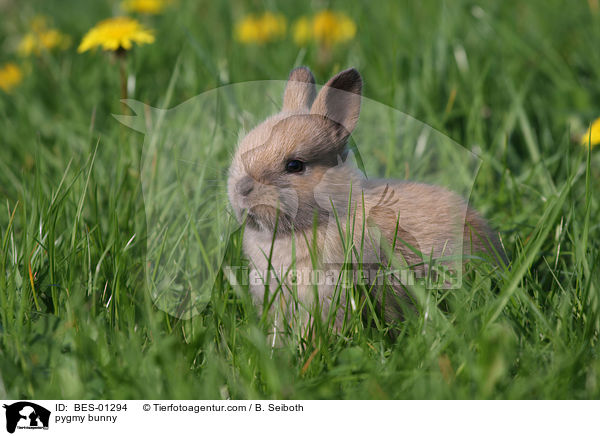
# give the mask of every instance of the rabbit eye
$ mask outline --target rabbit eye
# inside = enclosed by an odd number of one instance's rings
[[[304,164],[302,161],[296,160],[290,160],[286,165],[286,171],[290,173],[298,173],[304,170]]]

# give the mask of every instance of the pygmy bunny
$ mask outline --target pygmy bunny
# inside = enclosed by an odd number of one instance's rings
[[[484,219],[471,209],[461,197],[441,187],[415,182],[395,180],[371,180],[349,162],[347,142],[358,121],[361,104],[362,78],[356,69],[344,70],[333,77],[317,92],[313,75],[307,67],[292,69],[284,93],[282,110],[253,129],[240,142],[229,171],[228,190],[230,202],[240,223],[245,222],[243,246],[250,263],[250,290],[255,301],[262,307],[266,296],[279,329],[296,319],[303,328],[308,326],[317,309],[337,330],[342,327],[349,297],[342,277],[347,277],[349,264],[351,278],[358,283],[362,279],[388,320],[401,318],[403,302],[409,292],[412,279],[388,271],[407,271],[418,277],[432,276],[432,265],[457,265],[461,270],[465,258],[480,252],[499,264],[504,259],[497,238]],[[388,287],[380,284],[381,270],[387,270]],[[384,288],[393,290],[392,295],[381,295]]]

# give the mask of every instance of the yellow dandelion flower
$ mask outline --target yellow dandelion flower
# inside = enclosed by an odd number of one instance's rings
[[[43,16],[37,16],[30,22],[30,31],[23,36],[17,48],[20,55],[29,56],[33,54],[38,55],[42,52],[54,49],[66,49],[70,44],[70,38],[56,29],[48,27],[47,19]]]
[[[47,48],[55,48],[64,49],[68,48],[71,42],[70,37],[66,35],[55,29],[50,29],[40,35],[40,40],[42,45]]]
[[[18,45],[17,50],[20,55],[27,56],[39,49],[38,44],[38,39],[35,34],[31,33],[26,33],[21,40]]]
[[[237,39],[241,42],[247,44],[256,43],[260,44],[281,38],[285,35],[287,24],[284,16],[280,14],[275,14],[271,12],[266,12],[260,16],[250,15],[237,23],[235,31]]]
[[[312,37],[312,24],[308,17],[300,17],[295,23],[293,27],[292,33],[294,42],[299,45],[304,45],[308,43]]]
[[[93,48],[102,47],[103,50],[116,51],[120,49],[128,50],[132,48],[134,42],[140,44],[149,43],[153,43],[155,39],[153,33],[140,24],[137,20],[126,17],[115,17],[104,20],[100,22],[86,33],[81,42],[77,50],[80,53],[84,52]]]
[[[121,3],[121,6],[125,11],[133,13],[150,14],[156,15],[162,13],[166,6],[167,6],[168,0],[126,0]]]
[[[314,37],[318,42],[324,45],[331,45],[348,41],[354,38],[356,31],[356,26],[353,20],[343,13],[325,10],[320,12],[314,17],[312,29]]]
[[[587,147],[591,140],[591,146],[593,147],[598,144],[600,144],[600,116],[592,123],[590,127],[586,132],[581,138],[581,143]]]
[[[261,33],[258,21],[255,17],[250,16],[243,19],[236,27],[236,35],[238,40],[243,43],[253,43],[261,41]]]
[[[271,37],[277,38],[285,35],[286,29],[286,20],[284,16],[280,14],[274,14],[267,11],[262,17],[261,22],[261,26],[266,39],[269,39]]]
[[[47,29],[47,30],[28,32],[21,40],[17,49],[19,54],[23,56],[29,56],[33,54],[37,55],[46,50],[59,49],[63,50],[69,47],[70,43],[70,38],[66,35],[55,29]]]
[[[9,62],[0,67],[0,87],[3,91],[8,93],[12,91],[22,80],[23,74],[21,70],[15,63]]]

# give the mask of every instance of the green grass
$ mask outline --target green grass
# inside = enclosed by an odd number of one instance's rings
[[[146,284],[146,259],[152,220],[144,206],[142,154],[145,136],[125,128],[110,115],[121,113],[118,66],[100,53],[77,54],[74,48],[19,62],[27,72],[22,85],[0,99],[0,397],[19,398],[464,398],[600,398],[599,328],[600,254],[599,156],[596,149],[588,155],[576,138],[600,112],[600,10],[592,15],[588,2],[447,2],[385,2],[376,6],[334,1],[323,4],[344,11],[358,22],[358,34],[353,43],[336,48],[329,62],[321,64],[317,48],[298,49],[289,38],[262,46],[244,46],[231,39],[233,22],[249,11],[278,10],[289,19],[313,12],[308,6],[271,1],[254,3],[196,2],[181,0],[164,15],[143,19],[156,30],[156,44],[134,48],[128,59],[128,70],[137,77],[133,98],[153,106],[170,108],[216,86],[253,80],[284,79],[295,64],[310,65],[321,84],[342,68],[357,66],[365,81],[364,95],[413,116],[478,154],[483,161],[469,200],[498,228],[513,265],[499,277],[490,277],[483,266],[469,267],[462,288],[449,292],[433,291],[418,302],[416,311],[400,324],[397,338],[371,319],[356,319],[342,336],[321,328],[310,342],[291,337],[288,346],[273,351],[266,341],[266,328],[246,294],[238,293],[219,274],[202,314],[184,321],[157,309]],[[76,42],[97,21],[111,15],[112,2],[32,1],[26,3],[4,2],[0,27],[0,63],[14,58],[9,49],[34,14],[46,14]],[[405,167],[402,154],[387,144],[362,157],[367,162],[378,162],[384,175]],[[206,149],[222,183],[237,133],[230,132],[230,149]],[[227,253],[232,262],[242,262],[238,236],[231,239]],[[183,243],[192,253],[199,251],[193,231]],[[204,236],[218,231],[218,223],[197,230]],[[362,127],[363,142],[378,137]],[[419,160],[411,157],[409,168],[419,170]],[[455,165],[443,155],[437,165]]]

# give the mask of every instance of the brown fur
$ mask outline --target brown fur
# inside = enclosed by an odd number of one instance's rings
[[[427,272],[420,253],[427,257],[438,258],[455,254],[500,251],[497,240],[483,219],[457,195],[441,187],[412,182],[392,180],[368,181],[344,159],[347,139],[358,121],[362,83],[359,73],[352,68],[333,76],[317,95],[313,75],[305,67],[292,70],[285,92],[282,112],[267,119],[243,138],[232,161],[228,184],[230,200],[240,222],[248,215],[244,237],[244,250],[255,273],[273,269],[269,283],[271,294],[280,286],[281,292],[276,305],[283,309],[280,316],[298,316],[303,326],[308,324],[310,306],[320,304],[325,312],[334,297],[335,284],[323,284],[318,287],[318,301],[313,300],[314,286],[303,284],[294,287],[288,273],[294,265],[297,271],[311,271],[316,261],[318,268],[338,270],[344,259],[343,240],[332,210],[337,212],[343,235],[349,230],[354,234],[354,247],[362,247],[362,263],[394,263],[389,257],[390,248],[406,267]],[[292,159],[305,163],[302,173],[287,173],[285,164]],[[265,290],[264,283],[253,283],[250,290],[258,303],[262,302]],[[387,319],[401,316],[400,311],[391,307],[386,313]],[[341,327],[344,314],[341,310],[336,315],[336,327]],[[404,286],[397,283],[394,287],[399,295],[404,294]],[[307,307],[298,308],[293,305],[295,297]],[[348,213],[352,229],[345,228]]]

